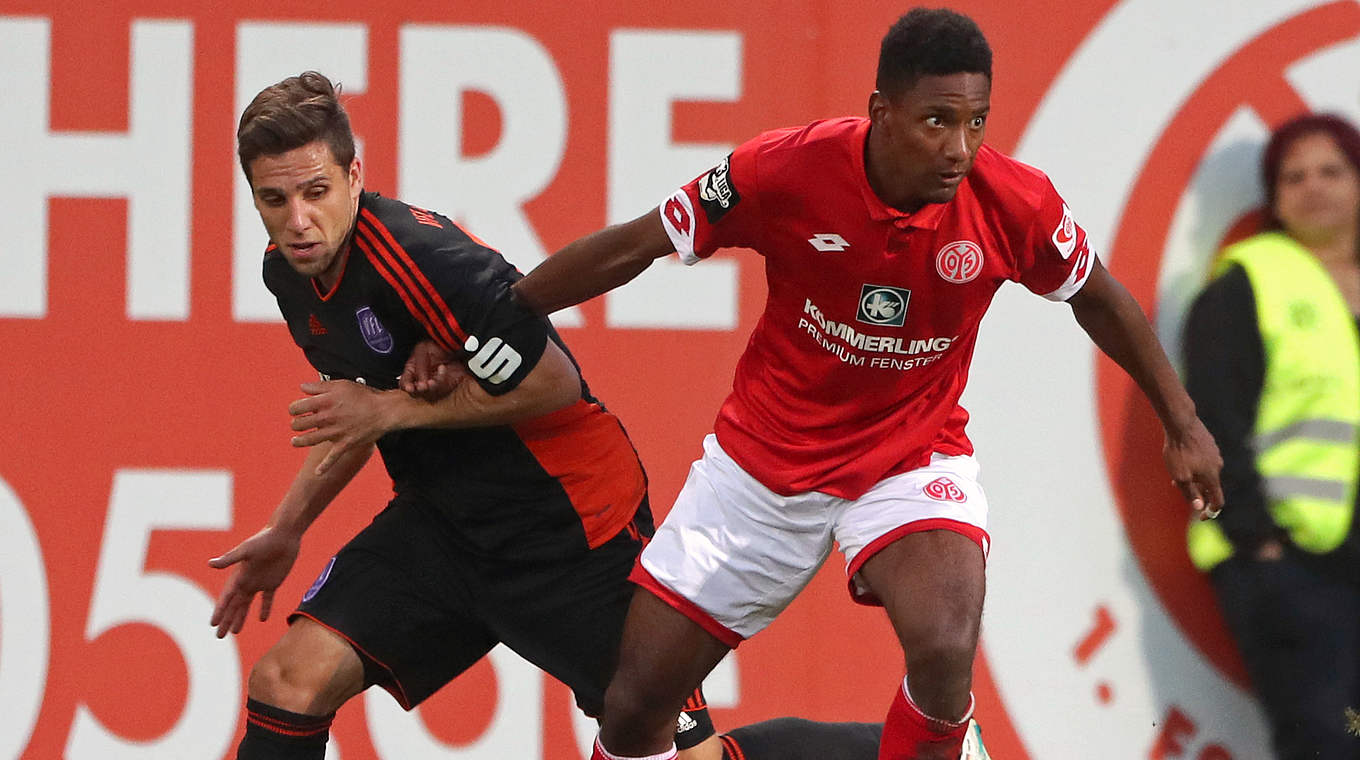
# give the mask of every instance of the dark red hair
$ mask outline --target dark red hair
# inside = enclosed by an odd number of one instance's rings
[[[1282,226],[1275,213],[1276,189],[1284,153],[1301,137],[1319,133],[1330,136],[1354,169],[1360,174],[1360,131],[1343,117],[1333,114],[1307,113],[1293,118],[1276,129],[1267,144],[1262,157],[1262,175],[1266,196],[1266,228],[1279,230]]]

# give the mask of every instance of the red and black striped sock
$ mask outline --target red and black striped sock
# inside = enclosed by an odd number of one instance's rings
[[[678,718],[675,742],[678,750],[685,750],[697,746],[716,733],[702,689],[698,688],[686,701]]]
[[[237,760],[324,760],[325,750],[334,713],[322,716],[293,713],[249,698],[246,705],[247,715],[246,733],[237,750]]]

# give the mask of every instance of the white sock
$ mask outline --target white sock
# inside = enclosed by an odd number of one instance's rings
[[[904,676],[901,688],[907,703],[912,709],[936,727],[939,733],[947,733],[968,723],[972,717],[975,707],[975,699],[972,693],[969,694],[969,705],[964,715],[956,720],[948,720],[926,715],[911,696],[908,686],[908,679]]]
[[[640,757],[631,757],[615,755],[606,750],[603,746],[598,737],[595,743],[595,750],[607,760],[674,760],[677,756],[677,749],[673,743],[667,750],[657,754]]]

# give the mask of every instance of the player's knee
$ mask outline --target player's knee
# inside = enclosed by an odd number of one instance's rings
[[[972,666],[976,649],[976,635],[970,633],[966,626],[931,625],[917,630],[912,638],[904,638],[903,642],[910,693],[919,708],[928,715],[952,719],[966,707],[971,686]]]
[[[970,668],[976,648],[977,638],[975,625],[965,620],[953,620],[936,620],[931,624],[916,627],[904,640],[903,644],[909,668],[930,662],[935,667]]]
[[[927,621],[905,632],[902,640],[912,695],[923,710],[934,709],[938,712],[926,714],[943,714],[964,700],[971,686],[971,673],[977,645],[976,624],[964,619],[950,620],[951,616],[944,615]]]
[[[933,677],[965,677],[970,672],[975,652],[975,645],[961,637],[953,636],[922,641],[908,651],[906,656],[908,672],[920,672],[929,671]]]
[[[354,679],[345,669],[327,662],[325,658],[306,658],[286,649],[276,647],[265,654],[252,668],[247,685],[248,696],[252,699],[287,711],[309,715],[319,715],[333,712],[348,698],[362,689],[362,679],[353,684]]]
[[[966,605],[940,604],[929,610],[923,610],[921,614],[911,614],[908,619],[895,621],[909,665],[914,661],[931,661],[945,663],[956,663],[963,667],[970,667],[977,644],[980,619],[978,612]]]
[[[616,725],[633,726],[669,721],[683,699],[675,700],[664,690],[651,687],[643,681],[616,674],[605,695],[605,713]]]
[[[247,692],[251,699],[292,712],[307,714],[308,708],[319,694],[318,685],[306,683],[298,668],[292,665],[286,656],[281,656],[276,650],[271,650],[260,659],[251,670],[247,685]]]

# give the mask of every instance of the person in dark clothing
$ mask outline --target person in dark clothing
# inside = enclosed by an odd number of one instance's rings
[[[1360,269],[1360,132],[1338,116],[1305,114],[1275,131],[1264,153],[1262,170],[1269,210],[1266,230],[1223,251],[1210,282],[1191,307],[1185,333],[1186,386],[1223,455],[1222,481],[1227,508],[1216,522],[1191,525],[1188,546],[1195,566],[1208,572],[1228,627],[1243,655],[1254,689],[1268,716],[1276,755],[1282,760],[1355,760],[1360,757],[1360,738],[1347,733],[1347,710],[1360,708],[1360,538],[1353,524],[1360,473]]]
[[[295,445],[311,451],[266,526],[209,564],[232,570],[211,620],[219,636],[240,631],[258,594],[261,621],[269,616],[275,590],[291,570],[304,532],[377,449],[392,480],[394,499],[332,558],[289,618],[289,628],[251,670],[241,759],[320,760],[336,708],[371,685],[381,685],[409,710],[502,643],[570,686],[585,713],[599,715],[631,589],[625,578],[652,528],[644,470],[623,427],[592,395],[564,343],[547,321],[517,305],[509,293],[520,274],[498,254],[446,217],[365,190],[348,118],[329,79],[308,71],[263,90],[243,113],[237,135],[240,160],[270,242],[263,256],[263,279],[275,297],[294,341],[322,379],[302,386],[307,396],[291,404]],[[395,388],[412,346],[429,338],[456,355],[469,380],[440,403],[425,402]]]

